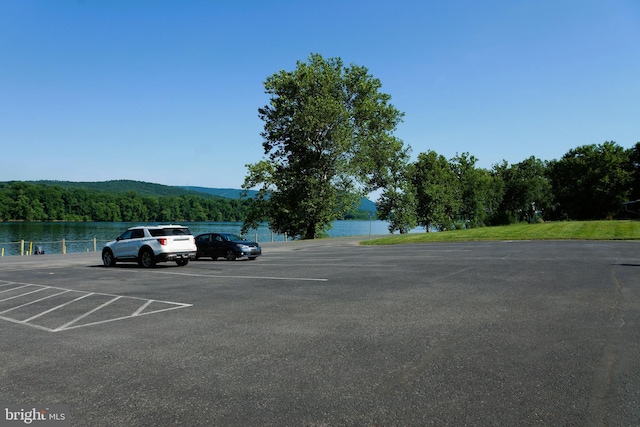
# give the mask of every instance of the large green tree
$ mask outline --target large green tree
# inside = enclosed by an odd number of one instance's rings
[[[254,188],[258,190],[243,226],[244,232],[267,220],[272,231],[308,239],[314,238],[329,228],[332,221],[355,209],[361,197],[371,191],[384,185],[391,157],[404,150],[401,142],[392,135],[404,115],[390,103],[391,96],[380,92],[382,82],[372,76],[365,67],[356,65],[344,66],[340,58],[324,59],[320,54],[312,54],[305,63],[299,61],[294,71],[281,71],[267,78],[264,84],[265,92],[270,95],[270,103],[258,110],[260,119],[264,121],[263,144],[265,159],[250,165],[243,186],[245,190]]]
[[[503,185],[503,196],[499,208],[499,217],[495,219],[497,223],[510,223],[523,221],[534,222],[539,214],[545,214],[550,207],[552,198],[551,185],[547,176],[547,162],[543,161],[532,156],[516,164],[509,165],[505,162],[494,167],[494,172],[501,178]]]
[[[417,160],[413,166],[410,180],[415,193],[416,205],[416,212],[418,224],[425,227],[427,232],[434,228],[440,230],[449,229],[453,226],[461,205],[461,197],[458,179],[451,163],[443,156],[429,149],[427,153],[420,153]]]
[[[483,226],[487,224],[491,215],[497,209],[502,193],[496,185],[496,180],[489,170],[478,168],[475,166],[477,159],[468,153],[463,153],[451,159],[451,167],[457,178],[457,182],[460,201],[459,209],[458,213],[459,219],[467,228]]]
[[[391,162],[389,167],[379,175],[385,179],[384,189],[377,202],[377,206],[378,218],[389,222],[388,229],[391,234],[398,230],[402,235],[408,232],[417,225],[415,192],[413,188],[410,184],[410,178],[412,174],[413,165],[409,163],[407,152],[400,152],[398,156]]]
[[[626,150],[611,140],[599,145],[584,145],[571,150],[564,155],[560,160],[551,162],[549,171],[556,208],[554,214],[556,218],[584,220],[591,219],[602,219],[615,216],[622,211],[622,202],[627,201],[632,191],[633,178],[632,165],[632,150]]]

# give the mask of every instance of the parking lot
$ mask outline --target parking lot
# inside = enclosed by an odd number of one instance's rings
[[[0,258],[0,403],[69,405],[72,426],[436,426],[485,425],[640,426],[640,242],[491,242],[362,247],[355,238],[263,244],[263,256],[254,261],[193,261],[183,268],[167,262],[149,270],[130,263],[103,268],[99,253]]]

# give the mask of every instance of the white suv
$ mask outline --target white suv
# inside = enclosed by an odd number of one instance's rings
[[[194,238],[188,228],[180,225],[159,225],[157,226],[142,226],[132,227],[127,230],[114,241],[107,243],[104,247],[102,253],[102,259],[105,266],[112,266],[119,262],[136,262],[145,268],[152,267],[158,262],[175,261],[178,266],[186,266],[191,259],[195,259],[197,249]]]

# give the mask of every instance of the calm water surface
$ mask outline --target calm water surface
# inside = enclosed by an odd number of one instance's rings
[[[67,253],[93,251],[93,241],[95,237],[97,250],[101,250],[104,243],[113,240],[129,227],[145,223],[105,222],[18,222],[4,223],[0,222],[0,251],[4,250],[4,256],[20,254],[20,240],[25,240],[24,251],[28,251],[30,243],[34,246],[40,246],[44,249],[45,254],[62,253],[62,240],[65,239]],[[330,237],[337,237],[388,234],[388,223],[383,221],[350,221],[335,221],[328,233]],[[214,231],[240,233],[242,223],[232,222],[193,222],[180,224],[188,226],[194,235],[206,232]],[[262,242],[283,241],[285,236],[272,234],[266,224],[248,233],[245,237]],[[416,229],[411,232],[422,232],[424,229]]]

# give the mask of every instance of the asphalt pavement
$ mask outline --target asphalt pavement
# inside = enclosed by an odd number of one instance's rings
[[[199,260],[181,268],[169,262],[148,270],[131,263],[103,268],[99,253],[0,257],[0,404],[29,408],[41,405],[68,405],[70,426],[636,426],[640,425],[640,242],[587,241],[441,243],[392,246],[360,246],[358,237],[263,244],[263,256],[254,261]]]

